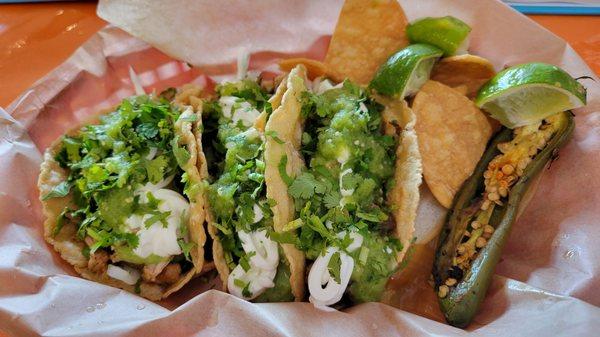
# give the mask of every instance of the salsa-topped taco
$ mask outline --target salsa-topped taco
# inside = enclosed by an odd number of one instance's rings
[[[266,127],[266,132],[281,141],[266,147],[267,172],[276,172],[277,187],[281,195],[276,202],[288,202],[280,215],[284,221],[276,223],[274,239],[294,246],[303,252],[312,263],[307,281],[311,301],[317,305],[332,305],[340,301],[346,293],[353,302],[380,301],[389,278],[398,268],[405,256],[413,235],[421,178],[420,158],[414,130],[414,117],[404,101],[370,96],[366,90],[348,80],[335,85],[325,79],[306,80],[304,65],[299,65],[289,73],[287,92],[283,97],[287,104],[286,108],[274,112]],[[281,116],[283,123],[274,123]]]
[[[206,236],[203,228],[204,218],[204,201],[198,193],[201,179],[197,166],[197,145],[192,130],[192,123],[198,119],[194,108],[189,105],[189,89],[184,97],[173,88],[160,95],[139,95],[125,99],[114,109],[101,115],[97,122],[74,129],[54,142],[45,152],[38,183],[45,217],[44,230],[45,238],[76,271],[85,278],[136,293],[151,300],[159,300],[178,290],[203,269]]]

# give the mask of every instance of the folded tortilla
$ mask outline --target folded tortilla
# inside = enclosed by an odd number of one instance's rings
[[[269,136],[266,141],[265,154],[265,178],[267,190],[267,197],[276,201],[276,205],[272,208],[274,215],[274,229],[278,232],[283,232],[283,227],[294,219],[294,202],[287,192],[287,186],[280,174],[278,166],[284,156],[288,159],[286,170],[289,176],[294,177],[301,171],[303,164],[300,154],[296,149],[300,147],[302,132],[302,121],[300,100],[302,92],[306,90],[306,69],[303,65],[294,68],[278,88],[276,93],[271,100],[273,112],[266,125],[265,131],[278,135],[279,141]],[[282,248],[289,263],[291,275],[290,281],[296,301],[301,301],[304,297],[305,258],[304,253],[291,244],[283,244]]]
[[[77,273],[89,280],[116,287],[137,294],[154,301],[160,300],[179,290],[195,276],[202,272],[204,265],[204,245],[206,241],[206,237],[203,226],[205,219],[204,199],[199,197],[189,200],[190,206],[188,225],[190,243],[195,243],[195,247],[190,251],[193,267],[185,273],[181,273],[177,281],[167,285],[151,282],[143,281],[137,285],[130,285],[120,280],[109,277],[106,271],[99,273],[92,271],[89,266],[89,259],[82,253],[87,244],[77,236],[77,225],[67,221],[58,233],[54,233],[58,225],[58,218],[65,207],[73,205],[72,192],[61,198],[51,198],[43,201],[42,196],[46,195],[62,182],[66,180],[69,174],[68,170],[61,167],[55,158],[61,147],[61,137],[45,151],[38,182],[38,186],[44,215],[46,219],[44,223],[44,236],[65,261],[72,265]],[[187,148],[190,154],[189,159],[182,170],[189,176],[190,183],[201,184],[202,173],[198,168],[198,161],[203,159],[198,156],[198,146],[194,137],[192,124],[184,118],[201,112],[201,105],[194,105],[194,99],[191,92],[184,90],[180,90],[173,103],[181,108],[183,112],[180,119],[174,123],[174,134],[179,136],[179,145]],[[76,135],[80,127],[70,130],[66,135]],[[194,89],[195,95],[200,95],[199,89]],[[111,110],[100,114],[108,114]]]
[[[279,232],[284,224],[293,217],[293,201],[280,192],[286,190],[279,175],[268,162],[279,161],[278,152],[282,146],[276,138],[266,136],[265,141],[264,160],[266,165],[264,174],[267,198],[275,200],[276,204],[272,206],[274,230]],[[285,78],[277,88],[273,96],[269,99],[272,109],[271,115],[264,110],[255,121],[253,127],[262,134],[272,131],[279,132],[279,128],[284,127],[289,123],[289,118],[285,115],[289,108],[288,100],[299,99],[300,91],[294,88],[297,92],[295,97],[290,97],[289,82]],[[304,267],[305,263],[303,253],[290,244],[277,244],[281,247],[286,262],[289,268],[290,276],[289,280],[294,301],[304,301]],[[218,228],[214,225],[215,221],[214,216],[210,210],[210,204],[205,193],[205,203],[207,208],[206,219],[208,230],[212,240],[212,255],[222,283],[222,290],[227,291],[228,278],[232,272],[226,261],[224,248],[218,233]],[[208,178],[206,159],[202,147],[202,139],[201,126],[195,129],[196,142],[198,146],[199,169],[204,179]],[[302,165],[300,158],[295,163],[291,161],[288,165],[292,171],[294,165]],[[290,144],[287,151],[292,149]],[[286,145],[282,145],[285,152]]]

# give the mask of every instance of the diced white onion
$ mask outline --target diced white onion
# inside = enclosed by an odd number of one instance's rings
[[[133,252],[141,258],[146,258],[153,254],[158,256],[165,257],[181,254],[181,249],[177,241],[178,239],[180,223],[182,217],[189,213],[190,206],[187,200],[180,194],[172,190],[160,188],[154,189],[147,185],[135,192],[140,196],[140,202],[144,203],[148,202],[146,192],[150,191],[156,199],[161,200],[157,209],[161,212],[170,212],[170,215],[166,218],[167,225],[166,227],[159,221],[146,228],[145,221],[151,217],[151,214],[140,215],[136,214],[132,214],[125,222],[131,231],[135,232],[139,239],[138,245]],[[168,179],[154,186],[163,185]]]
[[[352,243],[345,249],[349,252],[353,252],[359,248],[360,248],[362,244],[364,239],[362,235],[356,232],[349,232],[349,237],[353,240]],[[341,231],[343,232],[339,232],[336,236],[340,239],[342,239],[346,236],[347,232],[345,231]]]
[[[279,261],[279,255],[277,243],[268,238],[265,230],[251,232],[239,231],[238,235],[242,243],[242,246],[246,254],[254,253],[249,260],[250,269],[246,271],[241,265],[236,266],[228,278],[227,284],[230,293],[238,297],[250,300],[260,295],[267,289],[273,287]],[[247,284],[251,296],[244,296],[243,290]],[[240,281],[245,285],[243,286],[236,285],[236,280]]]
[[[257,223],[263,219],[264,218],[264,214],[262,210],[258,204],[254,204],[253,209],[254,214],[254,218],[253,222],[256,223]]]
[[[237,97],[231,96],[222,96],[219,100],[219,105],[221,106],[223,115],[225,117],[232,120],[233,124],[237,124],[240,120],[244,126],[248,127],[252,126],[257,118],[259,117],[260,113],[258,110],[254,109],[250,103],[241,99]]]
[[[132,285],[136,284],[140,278],[140,273],[135,269],[126,266],[122,267],[117,266],[109,263],[107,270],[107,275],[112,278],[119,280],[127,284]]]
[[[310,294],[309,301],[316,306],[328,306],[337,303],[342,297],[347,287],[354,267],[354,261],[352,257],[335,247],[328,247],[325,254],[318,257],[313,264],[309,273],[308,280],[308,285]],[[340,272],[340,283],[336,282],[329,272],[328,266],[332,256],[339,251],[341,261]]]

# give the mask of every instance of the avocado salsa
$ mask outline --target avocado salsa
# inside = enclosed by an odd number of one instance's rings
[[[203,144],[207,144],[205,151],[212,159],[209,171],[215,180],[207,186],[206,191],[208,200],[213,217],[212,225],[216,227],[218,238],[223,248],[224,258],[231,273],[229,285],[230,292],[234,293],[235,289],[241,289],[241,297],[261,302],[294,301],[289,280],[290,271],[281,249],[274,243],[279,256],[274,267],[264,272],[254,264],[253,259],[262,250],[259,246],[254,249],[245,246],[250,242],[259,241],[266,246],[270,245],[268,237],[273,227],[273,215],[271,209],[275,201],[266,198],[264,152],[265,146],[263,133],[254,127],[254,122],[262,111],[270,112],[269,93],[253,80],[246,79],[236,82],[226,82],[216,87],[218,99],[206,102],[204,106],[204,123]],[[265,274],[272,274],[265,280]],[[265,282],[262,286],[255,285]]]
[[[350,278],[349,295],[354,302],[378,301],[389,278],[396,269],[395,253],[401,250],[399,241],[390,235],[395,226],[390,207],[386,203],[386,193],[393,182],[396,144],[395,138],[382,134],[381,105],[369,98],[365,90],[347,80],[340,87],[334,87],[323,92],[305,92],[303,99],[302,112],[306,120],[301,149],[308,167],[290,182],[288,190],[294,200],[298,218],[287,225],[289,230],[299,228],[297,237],[290,240],[306,253],[308,259],[315,260],[328,253],[331,246],[336,248],[327,265],[327,271],[336,283],[343,283],[340,277],[343,254],[349,255],[355,263]]]

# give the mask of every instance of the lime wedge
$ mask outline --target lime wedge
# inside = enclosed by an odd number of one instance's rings
[[[426,43],[437,47],[444,51],[444,56],[450,56],[458,54],[463,54],[467,52],[469,41],[468,37],[471,30],[471,27],[462,21],[452,16],[444,17],[428,17],[420,19],[408,25],[406,31],[408,37],[411,43]]]
[[[555,66],[543,63],[527,63],[508,68],[500,72],[483,86],[479,91],[475,101],[476,105],[489,113],[493,117],[509,128],[513,128],[534,123],[556,113],[584,106],[586,102],[586,89],[566,72]]]
[[[436,47],[425,44],[412,44],[394,54],[387,62],[380,66],[372,81],[368,86],[381,94],[403,98],[415,94],[428,79],[434,64],[438,58],[442,56],[443,52]]]

